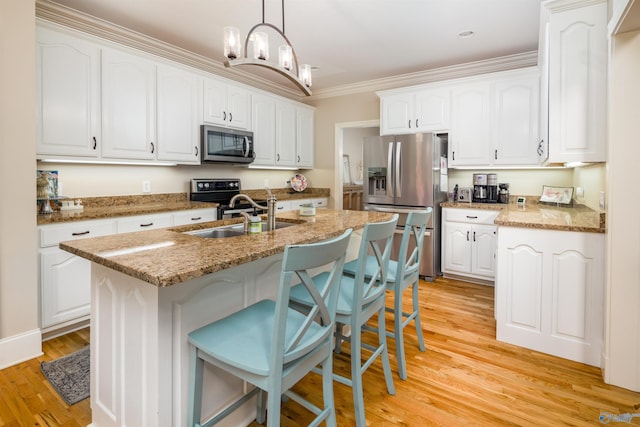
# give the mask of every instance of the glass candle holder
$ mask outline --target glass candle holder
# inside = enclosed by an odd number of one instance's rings
[[[280,45],[279,48],[279,66],[285,69],[290,71],[292,67],[292,59],[293,59],[291,46],[287,45]]]
[[[235,59],[241,56],[242,52],[242,45],[240,39],[239,30],[235,27],[228,26],[224,28],[224,55],[229,59]]]
[[[254,40],[253,44],[254,48],[254,59],[267,60],[269,57],[269,51],[268,34],[263,32],[255,32],[253,34]]]

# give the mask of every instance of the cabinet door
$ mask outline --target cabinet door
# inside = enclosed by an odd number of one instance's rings
[[[276,101],[276,166],[296,166],[296,108],[294,104],[282,101]]]
[[[36,150],[38,155],[65,155],[89,157],[96,157],[99,153],[99,144],[101,139],[100,116],[100,49],[96,45],[62,34],[38,27],[37,32],[37,87],[37,145]]]
[[[155,117],[156,69],[155,64],[136,56],[108,49],[104,49],[103,54],[103,128],[104,136],[102,157],[130,159],[155,159],[157,154],[157,142],[155,136]]]
[[[449,136],[449,165],[453,166],[462,165],[487,165],[491,163],[490,152],[490,83],[475,83],[467,85],[452,88],[452,101],[451,132]]]
[[[549,162],[567,162],[576,161],[591,162],[606,161],[607,67],[607,1],[583,7],[551,13],[549,20]]]
[[[388,95],[381,98],[381,135],[390,135],[407,133],[411,133],[415,131],[415,124],[411,124],[415,120],[414,105],[414,97],[413,93],[405,93],[394,95]]]
[[[296,162],[298,167],[303,168],[313,168],[314,152],[314,112],[312,109],[301,107],[297,107],[297,124],[296,147]]]
[[[197,75],[171,67],[159,66],[158,71],[157,101],[158,127],[158,159],[163,160],[197,164],[201,161],[199,152],[200,138],[199,130],[200,116],[199,110],[200,100],[199,89],[200,81]]]
[[[251,128],[251,121],[250,96],[249,91],[240,87],[232,85],[229,85],[227,89],[227,101],[228,121],[228,126],[233,128],[246,130]]]
[[[40,250],[41,300],[41,327],[45,328],[90,314],[90,288],[91,262],[87,260],[56,248],[48,248]]]
[[[539,122],[538,124],[539,106],[539,83],[538,72],[532,75],[514,78],[502,79],[496,82],[494,86],[494,102],[493,117],[492,140],[494,144],[493,163],[503,165],[533,165],[538,164]]]
[[[227,85],[223,82],[213,79],[205,78],[203,86],[203,123],[226,126],[228,113],[227,110]]]
[[[415,96],[415,130],[419,132],[449,130],[450,121],[450,88],[442,88],[440,89],[433,89],[417,92]]]
[[[482,225],[473,225],[471,232],[471,238],[472,242],[471,249],[471,273],[475,275],[485,276],[491,279],[495,278],[495,270],[496,260],[495,256],[496,246],[496,226]]]
[[[471,225],[459,223],[444,222],[443,231],[443,255],[442,259],[443,263],[442,267],[443,271],[448,272],[471,273]]]
[[[496,281],[497,339],[502,341],[595,366],[601,366],[603,333],[604,269],[604,234],[546,230],[538,230],[509,227],[500,227],[498,238],[498,268]]]
[[[274,166],[275,162],[276,126],[275,128],[276,118],[276,103],[274,98],[260,94],[254,94],[252,97],[252,109],[254,142],[254,151],[256,156],[252,165],[261,166]]]

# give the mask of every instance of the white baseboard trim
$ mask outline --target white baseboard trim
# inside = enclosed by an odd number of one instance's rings
[[[0,340],[0,369],[2,369],[42,355],[42,338],[40,329],[36,329],[5,338]]]

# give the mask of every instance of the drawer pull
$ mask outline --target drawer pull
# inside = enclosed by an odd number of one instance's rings
[[[155,223],[151,222],[150,223],[142,224],[140,224],[140,227],[148,227],[153,225]]]
[[[89,234],[90,232],[88,229],[87,231],[79,232],[74,232],[73,231],[72,236],[80,236]]]
[[[200,220],[203,218],[201,217],[192,217],[191,220],[194,221]]]
[[[477,216],[473,216],[467,215],[466,218],[471,219],[478,219],[478,218]]]

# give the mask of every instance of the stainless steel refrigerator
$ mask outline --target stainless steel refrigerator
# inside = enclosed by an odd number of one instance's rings
[[[441,220],[440,203],[447,199],[446,162],[448,137],[447,133],[422,133],[424,134],[372,137],[365,138],[363,145],[363,164],[365,177],[363,184],[365,210],[381,211],[398,213],[400,216],[394,244],[396,257],[407,215],[413,209],[423,209],[429,207],[433,209],[425,235],[419,275],[430,281],[441,274],[440,258]]]

